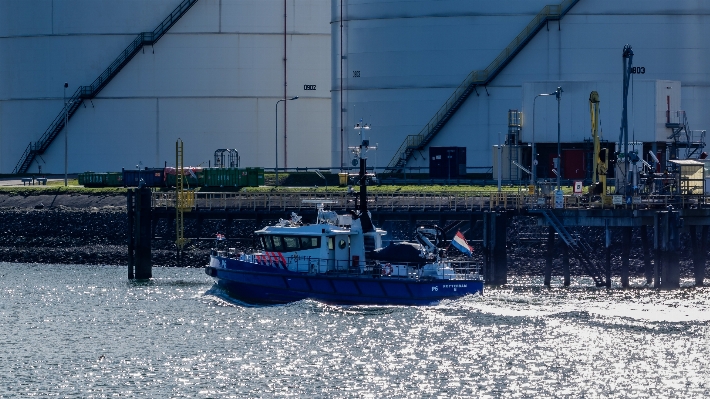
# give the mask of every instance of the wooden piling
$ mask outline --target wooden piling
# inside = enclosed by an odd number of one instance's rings
[[[621,284],[623,288],[629,288],[629,269],[632,235],[632,227],[622,227],[622,245],[621,256],[622,260],[621,271]]]
[[[135,208],[134,204],[135,198],[134,191],[130,188],[127,192],[127,213],[128,221],[127,225],[128,231],[128,279],[134,279],[135,275],[134,273],[135,263],[134,245],[135,235],[134,221],[135,215]]]
[[[612,265],[612,256],[611,247],[612,235],[611,230],[607,224],[605,227],[605,285],[607,288],[611,287]]]
[[[494,218],[494,223],[491,225],[495,226],[495,230],[493,248],[494,278],[494,285],[502,285],[507,284],[507,273],[508,269],[507,264],[507,213],[491,213],[491,217]]]
[[[569,248],[566,244],[562,249],[563,263],[563,277],[564,281],[563,284],[565,287],[569,287],[571,283],[570,267],[569,258]]]
[[[705,274],[705,270],[707,247],[706,245],[708,236],[708,225],[703,225],[701,230],[700,247],[700,260],[696,266],[694,272],[695,276],[695,286],[699,287],[704,285]]]
[[[152,212],[151,201],[151,191],[147,188],[140,188],[135,190],[134,195],[133,230],[134,264],[134,279],[152,279],[151,245],[152,237],[151,231],[152,223],[151,210]]]
[[[644,266],[644,273],[646,280],[646,285],[651,285],[653,280],[653,267],[651,263],[651,256],[647,229],[647,225],[642,225],[640,229],[640,236],[642,243]]]
[[[492,234],[491,233],[492,229],[491,222],[491,212],[483,212],[483,269],[484,280],[489,284],[493,284],[493,269],[491,259],[491,244],[492,240],[491,238]]]
[[[679,228],[679,212],[666,211],[656,213],[654,226],[657,231],[655,235],[657,240],[656,247],[658,260],[660,271],[660,283],[658,287],[668,289],[680,287],[680,265],[679,261],[680,255],[679,251],[680,247]]]
[[[553,261],[555,238],[555,231],[553,226],[549,226],[548,229],[547,247],[546,256],[546,262],[544,272],[544,285],[549,287],[551,283],[551,278]]]

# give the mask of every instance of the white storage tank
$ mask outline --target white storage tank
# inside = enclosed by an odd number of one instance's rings
[[[327,166],[330,162],[329,146],[330,136],[330,12],[328,0],[295,1],[217,0],[198,0],[176,24],[153,46],[144,47],[94,99],[85,102],[69,121],[68,166],[70,174],[85,171],[114,171],[132,167],[140,162],[147,167],[175,163],[175,141],[181,137],[185,146],[185,165],[207,166],[217,148],[237,148],[243,166],[275,167],[277,144],[280,167]],[[37,141],[63,109],[64,82],[68,83],[67,96],[71,96],[79,86],[89,86],[141,32],[153,31],[183,0],[117,1],[104,0],[32,1],[0,0],[0,13],[4,21],[0,26],[0,79],[0,173],[11,173],[29,143]],[[63,130],[45,153],[30,166],[29,172],[64,173],[64,134]],[[276,105],[278,100],[296,96],[297,100]]]
[[[501,2],[441,1],[402,1],[374,2],[367,0],[332,1],[333,70],[333,164],[340,164],[343,149],[356,143],[357,135],[350,127],[361,118],[374,125],[371,141],[378,143],[378,167],[386,166],[399,152],[408,136],[416,138],[472,71],[481,71],[501,60],[508,62],[498,75],[485,85],[478,85],[427,146],[466,146],[470,168],[492,165],[491,150],[499,135],[507,131],[506,116],[508,109],[523,109],[523,139],[529,139],[531,96],[563,86],[561,113],[563,141],[587,138],[589,130],[588,90],[597,89],[602,97],[602,121],[606,139],[616,139],[621,124],[622,52],[625,45],[631,45],[635,53],[634,66],[638,67],[631,93],[645,114],[635,109],[636,134],[660,136],[665,126],[653,128],[660,121],[649,111],[666,105],[659,103],[663,82],[669,81],[682,104],[694,128],[703,129],[710,125],[710,115],[705,111],[710,101],[710,76],[703,71],[710,61],[710,42],[701,39],[710,35],[710,3],[686,0],[672,2],[653,0],[640,4],[610,0],[548,1],[513,0]],[[555,101],[538,99],[538,119],[547,119],[557,112]],[[554,8],[543,8],[551,2],[571,9],[559,19],[544,17],[554,14]],[[412,151],[408,166],[426,166],[427,159]],[[525,31],[540,18],[545,21],[538,31]],[[540,137],[551,141],[552,128]],[[520,48],[507,46],[515,43],[528,43]],[[547,82],[549,87],[541,88],[536,82]],[[554,139],[558,135],[554,117]],[[535,87],[526,91],[526,83]]]

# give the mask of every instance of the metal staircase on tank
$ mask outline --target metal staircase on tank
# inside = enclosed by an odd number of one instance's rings
[[[673,113],[666,111],[666,127],[671,129],[672,133],[666,138],[672,141],[670,145],[671,149],[671,153],[677,160],[680,157],[679,148],[686,148],[686,158],[690,158],[697,153],[701,152],[705,144],[705,130],[695,131],[690,129],[686,112],[681,110]]]
[[[472,71],[418,134],[414,135],[408,135],[397,151],[388,165],[388,170],[395,173],[400,172],[407,163],[415,150],[420,151],[435,137],[468,97],[471,93],[475,91],[477,86],[487,86],[527,44],[548,21],[561,19],[579,0],[566,0],[558,5],[548,5],[543,8],[520,33],[488,66],[485,70]]]
[[[545,209],[531,210],[529,212],[538,213],[542,213],[549,224],[554,228],[558,235],[571,251],[574,256],[579,260],[583,269],[594,281],[596,286],[609,286],[609,281],[604,277],[604,273],[589,257],[593,250],[589,244],[580,236],[576,234],[572,235],[564,226],[554,213],[553,211]]]
[[[29,143],[12,173],[26,173],[37,156],[43,154],[65,126],[65,122],[73,116],[84,100],[94,98],[144,46],[155,44],[198,0],[183,0],[153,31],[140,33],[119,55],[101,75],[88,86],[80,86],[67,101],[66,118],[64,107],[37,142]]]

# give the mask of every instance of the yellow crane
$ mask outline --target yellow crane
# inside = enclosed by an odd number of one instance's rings
[[[606,176],[608,169],[608,159],[607,148],[600,148],[599,117],[600,112],[599,99],[599,95],[597,91],[591,91],[589,99],[592,136],[594,146],[592,180],[592,187],[594,188],[590,194],[596,194],[601,195],[603,203],[607,192],[606,189]]]
[[[183,142],[179,137],[176,143],[176,201],[175,205],[176,213],[176,244],[180,252],[182,251],[188,240],[184,237],[184,212],[190,212],[195,203],[194,192],[185,189],[185,181],[186,177],[184,173],[183,156]]]

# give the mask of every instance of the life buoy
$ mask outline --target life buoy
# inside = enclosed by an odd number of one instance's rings
[[[387,263],[382,266],[381,273],[384,276],[390,276],[392,273],[393,269],[390,263]]]

